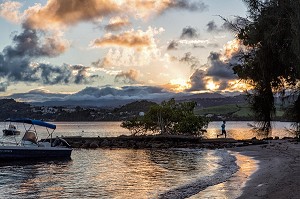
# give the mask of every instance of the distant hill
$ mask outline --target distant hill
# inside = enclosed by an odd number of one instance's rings
[[[1,109],[0,116],[0,120],[3,121],[9,118],[13,118],[30,117],[31,115],[31,109],[29,104],[20,102],[17,102],[13,99],[4,99],[0,100],[0,111]]]
[[[179,101],[193,101],[197,102],[197,106],[203,108],[217,106],[233,104],[243,104],[247,103],[245,95],[241,95],[229,97],[224,97],[226,96],[220,95],[223,97],[214,98],[216,97],[208,98],[192,98],[182,99]],[[213,96],[217,96],[219,95],[215,95]]]
[[[124,105],[119,108],[117,108],[116,107],[115,112],[134,112],[138,113],[141,112],[145,112],[149,111],[150,107],[157,104],[157,103],[145,100],[140,100],[142,101],[137,101]]]
[[[127,99],[117,98],[115,99],[99,99],[89,100],[85,99],[79,100],[55,100],[40,102],[28,102],[31,104],[35,106],[57,106],[74,107],[78,106],[85,107],[92,107],[111,108],[115,108],[137,101],[139,101],[139,99]],[[226,97],[218,93],[201,93],[199,94],[188,95],[184,94],[177,94],[173,95],[168,98],[160,98],[160,97],[152,99],[145,99],[143,100],[151,101],[156,103],[160,103],[164,100],[169,100],[170,98],[174,98],[178,101],[182,101],[204,99],[211,99],[224,98]]]

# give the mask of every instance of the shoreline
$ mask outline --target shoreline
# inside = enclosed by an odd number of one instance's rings
[[[251,157],[246,155],[244,155],[239,152],[228,150],[230,154],[234,156],[236,159],[236,163],[239,168],[238,169],[230,178],[223,182],[212,186],[210,186],[196,194],[188,198],[190,199],[207,198],[216,198],[221,199],[226,198],[230,199],[237,198],[241,196],[243,192],[243,188],[244,188],[247,181],[252,174],[257,171],[258,167],[258,161]]]
[[[232,148],[228,149],[231,152],[237,157],[237,163],[240,168],[230,179],[223,183],[209,187],[206,189],[191,197],[189,199],[200,198],[228,198],[251,199],[263,199],[267,198],[286,199],[286,198],[295,199],[300,197],[299,189],[300,183],[300,146],[299,142],[288,140],[272,140],[267,144]]]
[[[258,160],[258,170],[251,175],[249,180],[247,181],[242,194],[239,198],[258,198],[256,199],[264,198],[291,199],[295,199],[300,197],[299,189],[300,183],[300,146],[299,142],[292,141],[286,140],[272,140],[266,145],[246,147],[231,149],[229,150],[235,151],[248,156],[252,157],[256,160]]]

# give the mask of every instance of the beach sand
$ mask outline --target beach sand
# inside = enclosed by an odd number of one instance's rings
[[[223,183],[210,187],[191,197],[191,199],[200,198],[210,198],[219,199],[223,198],[260,199],[300,199],[300,143],[294,141],[284,140],[273,140],[265,145],[258,145],[242,147],[237,147],[229,150],[237,157],[237,163],[240,168],[230,179]]]

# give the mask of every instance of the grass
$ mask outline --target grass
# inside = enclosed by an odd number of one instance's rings
[[[216,106],[205,108],[199,108],[195,110],[195,114],[204,115],[209,114],[220,115],[233,114],[233,113],[243,116],[245,115],[248,116],[247,114],[250,113],[250,109],[245,105],[230,104],[226,105]]]

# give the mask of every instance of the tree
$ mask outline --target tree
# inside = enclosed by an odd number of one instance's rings
[[[252,86],[253,90],[248,92],[248,98],[255,116],[260,125],[261,130],[268,132],[271,128],[271,121],[275,115],[274,94],[281,94],[283,100],[287,90],[296,95],[296,99],[294,108],[295,118],[298,123],[300,122],[300,110],[296,109],[300,101],[299,90],[300,68],[300,1],[290,0],[244,0],[248,8],[249,14],[249,18],[237,18],[236,22],[231,22],[231,27],[237,34],[237,38],[241,41],[244,46],[244,51],[240,52],[240,63],[233,66],[234,72],[243,80]]]
[[[158,134],[156,133],[167,135],[187,135],[200,136],[204,132],[207,127],[208,123],[207,119],[200,116],[195,115],[193,111],[196,106],[196,102],[187,102],[177,103],[173,98],[168,101],[163,101],[160,105],[156,105],[152,106],[148,112],[143,117],[139,117],[126,121],[122,122],[121,126],[130,130],[133,135],[145,134],[149,131]]]

